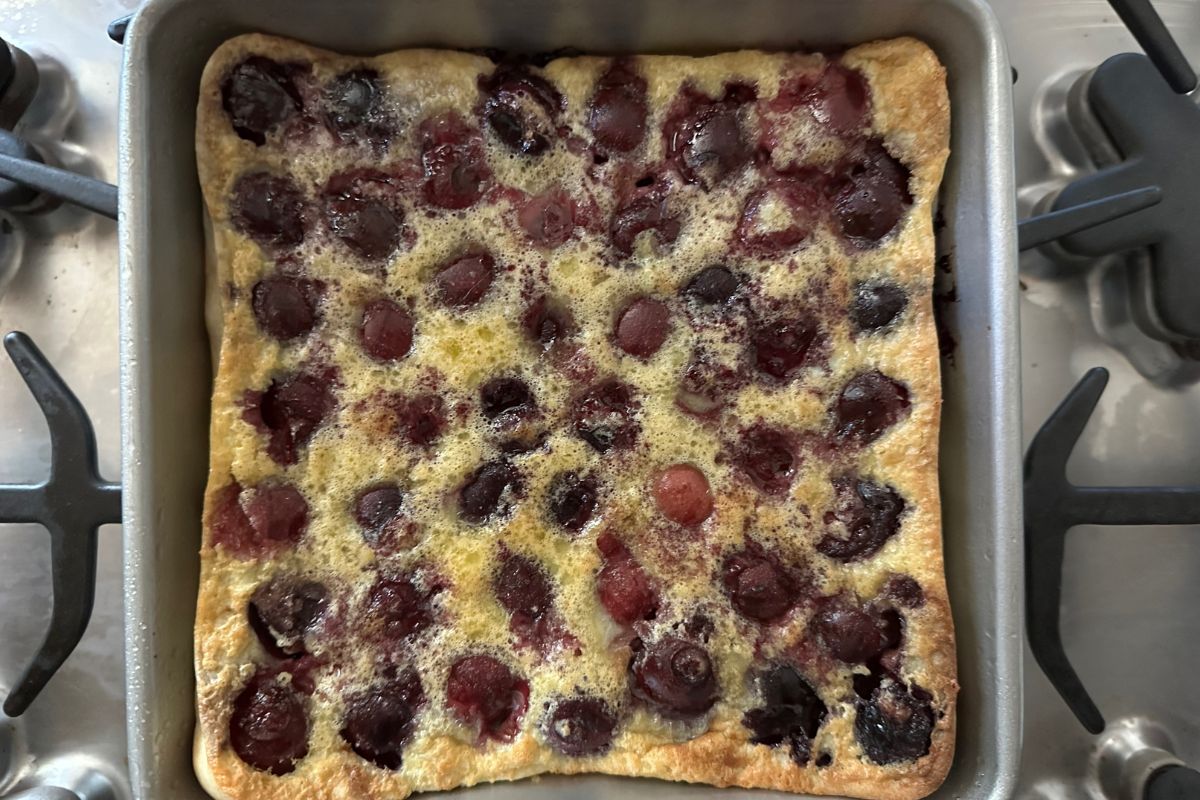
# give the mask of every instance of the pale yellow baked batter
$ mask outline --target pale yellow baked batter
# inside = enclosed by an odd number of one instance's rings
[[[539,158],[517,155],[483,133],[494,182],[535,195],[553,184],[597,206],[598,229],[577,228],[567,244],[551,250],[533,247],[515,223],[513,203],[493,195],[461,212],[430,209],[415,192],[404,201],[410,239],[379,272],[312,232],[287,258],[325,286],[315,331],[286,345],[262,333],[251,310],[250,288],[275,269],[276,257],[232,226],[229,198],[239,175],[260,170],[289,175],[311,198],[333,173],[359,164],[385,170],[415,161],[419,121],[451,108],[477,126],[478,77],[495,69],[489,59],[460,52],[413,50],[364,59],[342,56],[274,37],[247,34],[221,45],[204,71],[198,111],[198,162],[211,233],[209,297],[217,370],[212,403],[211,460],[196,627],[197,773],[213,796],[244,799],[381,798],[551,772],[589,772],[899,800],[927,795],[943,780],[953,757],[956,681],[953,633],[943,574],[936,464],[941,379],[930,297],[934,270],[933,207],[948,149],[948,105],[942,68],[928,48],[911,38],[866,44],[842,54],[842,62],[866,76],[871,90],[870,129],[911,172],[912,206],[895,230],[875,248],[849,248],[823,223],[800,246],[772,255],[729,251],[743,203],[764,181],[753,164],[709,192],[673,178],[669,201],[682,223],[676,242],[658,251],[642,239],[630,259],[614,259],[606,238],[614,201],[605,181],[623,164],[655,165],[663,160],[662,123],[684,82],[715,98],[731,80],[754,85],[761,101],[773,97],[785,76],[820,70],[825,56],[744,51],[701,58],[657,56],[632,59],[648,86],[648,131],[639,150],[597,166],[559,140]],[[421,679],[426,697],[398,771],[384,770],[357,756],[339,736],[344,696],[370,684],[377,656],[371,645],[333,638],[307,704],[308,754],[279,776],[246,765],[228,745],[230,704],[257,667],[270,661],[247,623],[247,602],[259,584],[279,572],[314,577],[331,588],[331,609],[351,632],[380,557],[367,545],[349,510],[358,491],[384,479],[398,482],[418,531],[413,548],[382,557],[399,568],[419,565],[445,583],[434,602],[436,623],[403,649]],[[882,767],[866,758],[855,738],[851,675],[867,669],[832,661],[828,674],[805,676],[829,709],[805,767],[792,762],[785,748],[751,744],[741,716],[759,702],[750,675],[810,638],[804,607],[768,627],[735,614],[720,585],[719,564],[747,537],[805,560],[821,595],[850,591],[869,601],[892,572],[913,576],[924,590],[925,604],[905,611],[902,676],[929,692],[937,715],[928,756]],[[742,347],[719,329],[695,331],[679,311],[662,349],[644,361],[624,354],[611,343],[614,314],[635,294],[671,299],[702,268],[718,262],[751,277],[762,295],[815,305],[828,337],[828,365],[804,369],[787,385],[753,380],[733,395],[715,424],[686,414],[674,402],[680,378],[697,343],[735,360]],[[849,377],[876,368],[906,385],[913,403],[908,416],[848,461],[863,476],[894,487],[906,504],[901,532],[868,559],[841,564],[814,552],[833,495],[828,461],[806,456],[785,498],[768,499],[741,476],[727,455],[740,430],[758,421],[801,433],[827,430],[830,404]],[[318,125],[308,140],[253,143],[236,135],[222,106],[221,80],[248,53],[310,63],[315,86],[352,67],[373,66],[390,85],[402,133],[385,149],[339,145]],[[616,530],[667,600],[654,624],[667,629],[701,608],[716,626],[709,643],[721,694],[711,712],[688,724],[668,722],[629,698],[627,639],[597,600],[594,579],[602,563],[595,537]],[[578,343],[597,376],[615,375],[636,387],[641,399],[639,439],[633,449],[601,455],[572,432],[567,411],[583,384],[539,351],[520,326],[529,298],[545,291],[570,303]],[[545,447],[513,458],[523,477],[523,494],[508,516],[478,527],[458,520],[453,494],[470,473],[496,453],[497,433],[478,411],[479,385],[498,374],[522,376],[535,391]],[[316,359],[337,366],[335,411],[288,467],[267,456],[264,436],[243,418],[245,393]],[[307,531],[296,545],[259,558],[234,555],[211,540],[214,498],[233,479],[250,486],[285,477],[309,503]],[[513,742],[483,744],[447,711],[444,689],[448,667],[460,654],[483,651],[499,654],[530,682],[529,707]],[[579,644],[579,655],[514,647],[506,613],[490,593],[499,542],[541,564],[556,584],[556,611]],[[576,688],[604,698],[620,715],[611,749],[598,757],[569,758],[546,746],[541,726],[544,703]],[[468,403],[469,408],[427,452],[401,445],[390,429],[381,394],[409,391],[434,376],[449,405]],[[681,461],[706,474],[716,500],[713,515],[686,537],[663,523],[649,491],[656,472]],[[470,247],[483,246],[503,265],[486,297],[471,310],[448,310],[432,298],[428,284],[437,266]],[[357,333],[362,304],[383,295],[411,305],[416,330],[410,353],[383,365],[364,355]],[[595,520],[572,537],[548,523],[543,500],[551,477],[566,468],[596,475],[603,489]],[[845,314],[853,282],[884,277],[908,291],[908,310],[884,335],[853,336]],[[585,144],[587,105],[607,58],[559,58],[540,70],[566,98],[560,123]],[[808,116],[796,115],[779,147],[810,164],[830,164],[843,147]]]

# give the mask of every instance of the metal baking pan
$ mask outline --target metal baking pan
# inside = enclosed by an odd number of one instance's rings
[[[121,103],[120,208],[122,399],[129,763],[134,794],[144,800],[198,800],[205,797],[192,770],[193,698],[192,626],[197,583],[202,493],[206,475],[211,363],[204,321],[204,237],[193,141],[199,81],[204,62],[222,41],[240,33],[263,30],[338,51],[366,54],[419,45],[543,51],[571,45],[592,52],[711,52],[738,48],[809,49],[911,33],[932,45],[948,69],[952,109],[952,153],[942,195],[941,252],[949,257],[958,298],[941,311],[957,347],[945,361],[941,470],[948,575],[957,630],[961,691],[956,760],[937,798],[1003,798],[1011,794],[1020,752],[1021,581],[1018,333],[1010,69],[997,23],[982,0],[540,0],[157,0],[148,0],[128,31]],[[460,790],[476,800],[570,795],[601,800],[632,790],[629,778],[550,778]],[[748,798],[765,793],[642,781],[633,791],[658,798],[709,795]]]

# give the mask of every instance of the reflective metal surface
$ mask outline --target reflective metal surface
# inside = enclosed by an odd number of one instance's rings
[[[1200,692],[1189,668],[1200,658],[1200,618],[1192,612],[1200,583],[1200,528],[1085,528],[1068,534],[1063,591],[1062,626],[1066,651],[1109,722],[1108,732],[1094,739],[1084,731],[1028,656],[1025,674],[1025,742],[1017,797],[1071,800],[1104,797],[1095,764],[1100,752],[1118,731],[1135,724],[1162,732],[1180,759],[1194,767],[1200,765]],[[1131,335],[1132,324],[1121,304],[1096,302],[1104,294],[1127,296],[1128,271],[1119,263],[1082,265],[1076,278],[1052,281],[1039,277],[1054,270],[1037,252],[1023,254],[1021,306],[1024,438],[1027,442],[1088,367],[1107,366],[1112,380],[1068,467],[1076,483],[1104,485],[1200,484],[1200,387],[1160,388],[1143,377],[1122,354],[1100,338],[1093,316],[1109,336]],[[1136,44],[1104,0],[1017,0],[997,4],[1018,78],[1014,88],[1017,141],[1016,165],[1021,217],[1029,215],[1036,200],[1075,175],[1088,163],[1085,146],[1066,125],[1066,96],[1078,77],[1115,53],[1138,50]],[[1156,0],[1155,5],[1193,63],[1200,64],[1200,0]],[[1146,370],[1171,368],[1163,353],[1148,347],[1134,353]]]
[[[1159,725],[1143,718],[1130,717],[1110,726],[1099,739],[1091,761],[1097,786],[1102,794],[1114,800],[1142,800],[1148,780],[1157,771],[1167,766],[1181,764],[1180,759],[1174,755],[1174,745],[1168,733]]]
[[[0,334],[17,328],[31,334],[72,387],[94,419],[102,473],[111,480],[119,477],[116,224],[83,211],[64,207],[32,218],[0,212]],[[81,644],[29,711],[18,720],[0,719],[0,795],[46,785],[70,788],[87,800],[129,798],[125,759],[121,528],[107,525],[100,532],[97,597],[91,625]],[[113,181],[116,176],[116,108],[121,52],[105,35],[106,23],[134,3],[57,0],[0,0],[0,34],[32,56],[39,66],[40,86],[32,104],[17,130],[64,166]],[[0,525],[0,692],[4,694],[36,650],[50,616],[49,538],[43,529],[29,525]],[[8,358],[0,358],[0,482],[30,483],[45,477],[49,464],[49,438],[40,412]]]

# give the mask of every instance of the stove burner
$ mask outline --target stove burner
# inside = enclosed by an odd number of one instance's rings
[[[37,65],[26,53],[0,39],[0,155],[27,161],[44,162],[42,154],[27,142],[8,133],[20,119],[32,101],[39,83]],[[0,178],[0,208],[23,212],[46,210],[46,206],[38,201],[43,198],[38,191],[18,182]]]
[[[38,75],[35,63],[25,52],[7,43],[0,39],[0,128],[11,129],[23,114],[32,100],[38,85]]]
[[[117,191],[115,186],[47,164],[43,152],[11,131],[34,98],[38,82],[36,65],[28,55],[0,39],[0,208],[25,213],[50,211],[61,199],[114,219],[117,215]]]
[[[27,141],[5,130],[0,130],[0,160],[11,159],[18,169],[11,180],[0,179],[0,208],[19,213],[38,213],[49,210],[59,204],[58,198],[49,197],[30,185],[20,181],[20,167],[26,164],[43,165],[45,160],[41,151]]]
[[[1160,385],[1184,385],[1200,378],[1200,280],[1196,280],[1195,254],[1200,251],[1200,227],[1194,222],[1193,200],[1200,201],[1200,154],[1192,142],[1200,132],[1200,108],[1185,94],[1196,87],[1197,77],[1148,0],[1109,0],[1149,55],[1121,53],[1075,81],[1069,90],[1046,95],[1054,110],[1064,107],[1077,156],[1100,169],[1043,198],[1036,208],[1050,212],[1022,221],[1018,229],[1021,250],[1037,247],[1055,266],[1049,277],[1066,280],[1087,273],[1094,325],[1104,341],[1120,349],[1139,372]]]
[[[1067,531],[1076,525],[1159,525],[1200,523],[1200,487],[1079,487],[1066,478],[1066,466],[1073,449],[1092,414],[1107,383],[1108,371],[1095,367],[1083,377],[1034,437],[1026,453],[1024,487],[1026,560],[1027,637],[1035,659],[1082,725],[1094,735],[1104,730],[1105,721],[1066,656],[1060,635],[1059,618],[1063,556]]]
[[[1175,93],[1148,58],[1134,53],[1111,57],[1086,78],[1077,94],[1083,105],[1072,110],[1074,119],[1090,113],[1099,125],[1089,125],[1084,120],[1076,126],[1094,154],[1103,154],[1108,143],[1119,160],[1065,187],[1052,204],[1057,211],[1143,187],[1160,187],[1163,201],[1147,208],[1062,238],[1059,243],[1068,253],[1095,258],[1145,247],[1152,249],[1149,268],[1138,275],[1134,286],[1144,299],[1133,307],[1145,311],[1139,324],[1148,335],[1161,340],[1200,340],[1200,282],[1196,278],[1196,258],[1200,251],[1200,225],[1196,224],[1195,210],[1200,200],[1200,152],[1194,145],[1200,134],[1200,109],[1188,96]],[[1094,142],[1096,136],[1105,136],[1107,142]]]
[[[104,481],[98,474],[95,435],[82,405],[30,339],[23,333],[13,332],[4,337],[5,347],[46,417],[51,439],[51,466],[48,480],[36,485],[0,485],[0,522],[40,523],[51,535],[53,593],[50,625],[39,651],[4,701],[4,714],[14,717],[23,713],[79,642],[90,620],[95,590],[97,531],[100,525],[120,522],[120,485]]]
[[[118,207],[117,187],[102,181],[43,163],[40,153],[31,145],[10,132],[0,130],[0,207],[9,207],[18,211],[45,210],[50,202],[65,201],[113,219],[117,219]],[[11,196],[18,199],[8,204],[6,186],[14,187]]]

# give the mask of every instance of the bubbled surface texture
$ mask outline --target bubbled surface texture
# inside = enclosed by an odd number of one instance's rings
[[[934,204],[949,146],[944,70],[927,47],[911,38],[865,44],[832,56],[788,53],[496,61],[464,52],[413,50],[364,59],[340,56],[277,38],[248,34],[219,47],[204,72],[198,114],[198,162],[211,231],[208,306],[216,363],[196,640],[198,775],[215,796],[233,798],[383,798],[544,773],[602,773],[874,798],[920,798],[940,784],[953,757],[956,680],[952,625],[944,583],[937,479],[940,378],[931,302]]]

